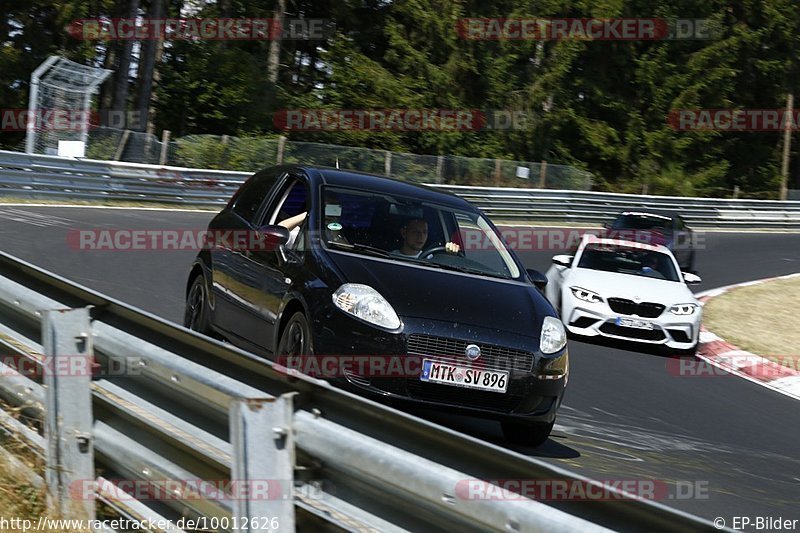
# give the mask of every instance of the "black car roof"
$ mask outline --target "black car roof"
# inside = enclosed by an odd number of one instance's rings
[[[441,204],[454,208],[473,210],[477,208],[465,200],[453,194],[424,185],[416,184],[367,173],[324,167],[298,166],[294,168],[302,170],[312,178],[316,175],[322,184],[327,185],[361,189],[365,188],[376,190],[395,195],[413,197],[422,200]]]

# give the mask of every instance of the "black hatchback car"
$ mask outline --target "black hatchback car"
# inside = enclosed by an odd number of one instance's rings
[[[552,429],[568,378],[568,357],[565,331],[552,306],[540,292],[547,279],[537,271],[527,271],[511,249],[506,248],[497,229],[479,210],[461,198],[428,188],[377,176],[326,168],[279,166],[260,171],[245,182],[224,209],[209,224],[209,234],[257,234],[260,246],[237,246],[248,239],[223,239],[199,253],[188,277],[185,325],[197,331],[226,338],[232,343],[277,362],[334,357],[352,362],[359,357],[372,358],[370,364],[350,365],[330,378],[335,384],[392,404],[422,406],[499,420],[508,440],[534,445],[544,442]]]

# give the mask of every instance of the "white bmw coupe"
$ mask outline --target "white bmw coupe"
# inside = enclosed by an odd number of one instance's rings
[[[700,283],[701,279],[695,274],[681,272],[676,259],[666,247],[649,245],[622,240],[597,238],[593,235],[585,235],[574,256],[560,255],[553,257],[553,264],[547,273],[546,296],[560,312],[561,319],[569,333],[585,336],[600,336],[652,344],[661,344],[677,352],[694,353],[697,347],[703,307],[686,285]]]

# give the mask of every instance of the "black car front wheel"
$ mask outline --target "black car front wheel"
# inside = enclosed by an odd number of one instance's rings
[[[554,422],[542,424],[529,424],[513,422],[507,422],[503,421],[501,424],[505,438],[512,443],[530,446],[538,446],[544,443],[548,438],[554,426]]]
[[[308,322],[305,316],[302,312],[296,312],[290,318],[283,330],[278,347],[278,355],[292,356],[303,355],[309,355],[311,352],[311,345],[310,330]]]
[[[210,325],[210,310],[207,289],[204,276],[199,275],[195,277],[187,295],[184,319],[184,326],[189,329],[208,335],[212,333]]]

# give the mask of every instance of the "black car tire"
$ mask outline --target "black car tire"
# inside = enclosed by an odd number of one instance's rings
[[[186,304],[184,318],[184,326],[189,329],[193,330],[206,335],[213,336],[213,332],[210,326],[210,315],[211,311],[209,305],[207,287],[204,275],[201,274],[195,277],[187,294]]]
[[[286,356],[309,355],[312,353],[312,347],[309,324],[304,314],[298,311],[292,315],[283,329],[277,350],[277,355]]]
[[[554,426],[554,422],[542,424],[529,424],[513,422],[500,422],[505,438],[512,443],[530,446],[538,446],[544,443],[548,438]]]

